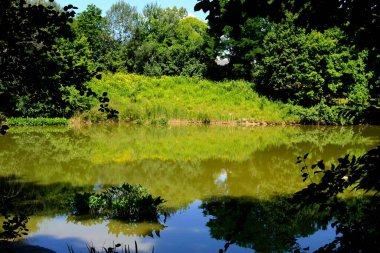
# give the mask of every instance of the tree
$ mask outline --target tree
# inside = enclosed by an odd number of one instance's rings
[[[254,63],[261,60],[263,50],[262,49],[263,40],[271,26],[270,22],[279,20],[268,19],[268,15],[276,17],[282,14],[282,5],[277,1],[262,1],[258,0],[250,1],[231,0],[227,1],[219,0],[199,0],[195,7],[196,11],[202,10],[205,12],[209,12],[207,18],[209,26],[208,32],[214,41],[215,58],[218,56],[222,58],[229,58],[229,63],[227,66],[227,77],[242,78],[249,80],[253,79],[251,74]]]
[[[135,35],[136,29],[140,22],[138,13],[137,8],[121,0],[116,3],[112,5],[110,9],[108,10],[106,15],[107,23],[109,31],[114,38],[119,41],[125,43],[132,39]]]
[[[69,56],[61,62],[61,57],[57,57],[56,49],[59,45],[58,40],[63,39],[69,41],[74,40],[74,34],[71,29],[70,25],[75,14],[73,5],[66,6],[63,11],[57,10],[52,6],[26,4],[25,0],[6,0],[0,2],[0,26],[1,30],[0,39],[0,50],[3,52],[0,59],[0,110],[7,115],[40,116],[66,116],[67,101],[62,99],[64,87],[72,86],[83,93],[86,89],[84,82],[91,79],[95,73],[83,65],[79,66],[73,63],[73,58]]]
[[[321,30],[330,27],[337,26],[343,30],[348,36],[349,41],[359,49],[368,51],[368,69],[374,73],[374,77],[371,86],[371,94],[373,98],[380,98],[380,41],[379,36],[373,36],[380,33],[380,3],[376,0],[351,0],[345,1],[337,0],[331,1],[325,0],[323,1],[311,1],[307,4],[301,4],[301,1],[294,5],[294,12],[299,12],[299,17],[296,22],[297,25],[303,26],[309,29],[317,29]]]
[[[6,132],[9,128],[5,123],[6,119],[1,113],[0,116],[0,135],[5,135],[6,133]]]
[[[107,42],[107,52],[105,56],[105,68],[113,72],[120,71],[126,71],[130,72],[134,71],[135,52],[137,48],[141,43],[142,19],[136,8],[123,1],[119,1],[111,6],[110,10],[107,11],[105,23],[105,30],[110,39]]]
[[[289,100],[305,106],[309,106],[321,103],[333,105],[340,99],[346,99],[348,103],[365,104],[369,97],[369,83],[372,73],[366,72],[367,51],[360,52],[353,46],[344,45],[345,35],[339,28],[327,29],[323,33],[312,30],[309,34],[305,29],[295,26],[291,20],[283,24],[274,24],[272,28],[263,41],[263,55],[262,60],[257,62],[253,70],[253,75],[257,90],[266,95],[276,99]]]
[[[368,50],[368,72],[374,72],[374,78],[370,85],[372,97],[378,98],[380,95],[380,57],[380,42],[378,36],[373,36],[380,33],[380,5],[377,0],[349,0],[345,1],[339,0],[271,0],[273,1],[261,0],[199,0],[195,7],[196,11],[202,10],[209,13],[207,17],[210,28],[210,33],[218,44],[222,40],[227,31],[231,38],[237,40],[241,40],[240,32],[241,28],[249,18],[263,18],[269,22],[280,23],[286,20],[287,15],[289,12],[297,16],[294,24],[306,28],[309,33],[313,28],[322,32],[329,28],[338,27],[344,31],[348,36],[346,39],[360,50]],[[247,53],[246,49],[239,57],[243,57]]]
[[[85,37],[87,41],[92,52],[92,57],[91,57],[94,62],[98,61],[98,59],[102,57],[104,49],[103,33],[104,27],[104,21],[101,15],[101,11],[97,6],[90,4],[92,5],[88,5],[86,10],[78,14],[78,15],[73,24],[74,30],[78,37]]]
[[[155,4],[146,5],[143,11],[142,24],[138,31],[139,37],[136,37],[135,64],[134,68],[136,72],[149,75],[175,75],[198,76],[204,76],[206,69],[206,65],[202,62],[206,57],[204,48],[206,41],[206,29],[207,27],[205,23],[193,17],[187,17],[187,11],[183,8],[162,8]]]

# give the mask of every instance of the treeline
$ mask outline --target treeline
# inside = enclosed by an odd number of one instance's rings
[[[208,18],[209,32],[214,42],[214,52],[221,56],[229,58],[230,62],[226,67],[226,77],[243,78],[255,81],[257,89],[273,97],[285,100],[289,99],[299,104],[310,105],[322,102],[330,104],[337,103],[337,99],[346,98],[349,102],[364,103],[370,96],[378,98],[380,85],[380,40],[374,35],[380,32],[380,6],[378,1],[371,0],[359,1],[351,0],[345,1],[337,0],[325,1],[277,0],[273,1],[259,0],[250,1],[230,0],[199,0],[195,10],[209,11]]]
[[[303,106],[307,109],[296,112],[308,123],[319,122],[336,123],[337,119],[350,118],[347,122],[354,123],[372,122],[378,110],[380,83],[380,42],[375,35],[380,32],[380,7],[376,0],[354,1],[313,1],[259,0],[251,1],[229,0],[199,0],[194,9],[208,12],[207,23],[190,16],[184,8],[163,8],[156,4],[147,4],[140,14],[136,8],[121,0],[114,4],[103,16],[102,11],[94,5],[89,5],[86,10],[76,15],[74,6],[60,7],[52,1],[42,0],[3,0],[1,4],[0,23],[2,32],[0,36],[1,63],[0,78],[0,111],[7,115],[18,116],[71,117],[75,112],[89,110],[89,97],[95,97],[107,103],[108,99],[94,93],[87,86],[87,82],[95,77],[101,78],[101,72],[122,72],[153,76],[182,76],[221,80],[243,79],[251,83],[254,90],[272,99]]]
[[[138,13],[136,8],[123,1],[114,3],[103,18],[100,9],[94,5],[89,5],[86,10],[78,14],[72,25],[78,40],[82,39],[87,43],[91,53],[90,57],[97,67],[114,72],[123,71],[152,76],[172,75],[196,76],[201,77],[206,74],[206,65],[207,57],[206,53],[207,23],[190,16],[184,8],[163,8],[156,4],[149,4],[144,7],[142,13]]]
[[[74,6],[70,5],[62,8],[52,1],[36,0],[6,0],[1,2],[0,24],[3,31],[0,36],[1,63],[0,86],[0,111],[9,116],[34,117],[38,116],[49,117],[71,117],[75,112],[89,109],[89,97],[101,98],[102,96],[95,94],[85,84],[94,77],[101,78],[100,72],[132,72],[148,76],[177,75],[202,77],[206,75],[208,58],[206,54],[207,23],[190,16],[184,8],[163,8],[156,4],[147,4],[141,13],[137,13],[137,8],[122,1],[116,3],[102,17],[102,11],[94,5],[89,5],[86,10],[76,15]],[[108,102],[108,98],[102,101]]]

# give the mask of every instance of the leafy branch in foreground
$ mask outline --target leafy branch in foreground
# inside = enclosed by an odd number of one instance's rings
[[[317,252],[376,252],[380,250],[380,233],[379,229],[380,225],[380,221],[378,217],[380,213],[380,198],[379,194],[380,188],[380,146],[369,151],[362,156],[357,157],[348,155],[338,159],[338,165],[331,164],[330,170],[326,168],[325,164],[322,160],[310,167],[306,164],[307,154],[303,157],[298,157],[297,163],[305,162],[302,169],[304,181],[310,178],[311,182],[308,187],[296,193],[292,199],[301,209],[311,205],[319,205],[319,209],[330,212],[328,220],[333,220],[332,227],[335,227],[336,233],[336,238],[330,243],[317,250]],[[361,190],[370,194],[362,196],[358,198],[352,198],[352,201],[357,203],[356,206],[351,204],[343,199],[338,197],[338,194],[350,189],[353,191]],[[318,173],[322,176],[317,184],[314,179]]]
[[[380,170],[378,169],[380,165],[380,145],[376,148],[369,151],[364,155],[359,157],[347,155],[344,157],[338,159],[338,165],[332,164],[330,169],[326,169],[324,161],[322,160],[310,167],[305,163],[301,170],[303,174],[304,181],[310,179],[311,183],[308,187],[297,193],[296,192],[295,198],[302,198],[303,201],[307,203],[325,203],[334,198],[348,188],[353,186],[353,190],[363,190],[366,192],[373,191],[375,195],[378,195],[380,188]],[[312,178],[321,172],[322,176],[319,183],[313,182]],[[307,158],[307,153],[303,158],[299,157],[297,163],[305,162]]]
[[[10,128],[6,125],[4,125],[1,121],[0,123],[0,133],[1,135],[5,135],[7,130]]]

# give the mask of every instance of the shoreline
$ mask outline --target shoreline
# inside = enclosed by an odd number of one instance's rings
[[[308,126],[356,126],[354,125],[324,124],[325,123],[307,124],[303,124],[299,122],[293,121],[272,122],[263,120],[264,121],[244,120],[227,121],[213,120],[207,121],[183,119],[167,119],[160,121],[162,119],[154,119],[143,121],[114,120],[94,121],[85,120],[74,117],[69,119],[59,118],[56,121],[52,120],[58,118],[38,118],[38,120],[35,118],[16,118],[17,120],[8,121],[5,123],[12,127],[37,127],[60,126],[79,127],[83,126],[109,124],[127,124],[134,125],[157,126],[189,126],[193,125],[214,126],[224,126],[229,127],[233,126],[250,127],[280,126],[301,126],[299,125]],[[358,126],[364,124],[356,124]]]
[[[256,121],[215,121],[205,122],[198,120],[169,119],[164,123],[155,122],[153,123],[149,121],[143,122],[138,122],[122,120],[116,121],[100,121],[94,122],[82,120],[68,120],[68,126],[73,127],[78,127],[94,125],[119,124],[139,125],[144,126],[205,126],[222,126],[229,127],[233,126],[240,127],[254,127],[277,126],[292,126],[303,125],[296,122],[278,122]]]

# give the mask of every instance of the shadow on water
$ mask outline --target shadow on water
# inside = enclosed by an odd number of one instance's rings
[[[52,252],[50,250],[27,244],[29,243],[41,245],[50,245],[62,252],[69,244],[75,248],[84,249],[88,242],[77,237],[59,239],[59,237],[44,235],[33,236],[30,240],[26,235],[37,231],[39,217],[43,217],[43,219],[56,219],[55,223],[59,226],[60,222],[73,224],[72,228],[78,224],[91,227],[97,225],[106,226],[108,230],[108,234],[113,234],[117,237],[120,233],[126,236],[138,238],[149,237],[160,237],[161,230],[165,229],[164,225],[152,222],[130,223],[118,220],[109,220],[105,218],[97,218],[93,216],[80,216],[72,215],[72,210],[70,206],[70,201],[77,192],[90,192],[95,186],[84,186],[80,187],[65,183],[43,184],[39,184],[35,182],[24,182],[21,178],[14,176],[8,177],[0,177],[0,223],[4,224],[0,231],[0,252]],[[51,240],[51,244],[46,242]]]
[[[236,244],[242,247],[253,249],[257,252],[286,252],[293,251],[299,248],[297,244],[297,238],[311,235],[321,229],[326,229],[329,221],[328,213],[323,212],[319,212],[317,208],[308,208],[303,210],[299,210],[285,197],[278,197],[271,200],[259,200],[246,197],[238,198],[225,197],[221,198],[214,198],[204,201],[201,207],[204,214],[212,217],[207,223],[212,237],[216,239],[226,241],[225,247],[219,252],[227,252],[230,244]]]
[[[354,244],[358,248],[358,243],[362,243],[361,247],[366,251],[368,245],[373,245],[380,238],[378,217],[379,211],[379,199],[362,197],[345,199],[344,204],[345,208],[338,210],[320,210],[319,205],[312,205],[301,208],[298,204],[294,203],[286,196],[267,199],[258,199],[250,197],[219,197],[205,199],[200,206],[200,210],[208,220],[206,225],[209,229],[210,237],[226,243],[218,252],[228,252],[234,244],[242,248],[252,249],[256,252],[300,252],[309,250],[308,246],[317,248],[332,242],[324,238],[320,245],[305,245],[299,243],[298,238],[306,238],[314,234],[318,231],[327,229],[332,223],[336,223],[337,236],[346,242]],[[74,187],[68,184],[60,184],[42,185],[35,183],[25,183],[14,177],[0,177],[1,214],[24,215],[41,215],[51,217],[62,215],[62,222],[69,223],[74,225],[79,224],[93,228],[105,221],[84,216],[71,216],[66,202],[75,192],[92,190],[93,186],[83,187]],[[137,224],[132,224],[109,221],[107,225],[108,233],[136,238],[151,237],[159,238],[166,227],[160,224],[148,223],[139,228]],[[79,248],[83,249],[87,242],[74,236],[61,239],[48,235],[36,235],[24,242],[41,245],[50,245],[54,248],[66,249],[68,240],[73,248]],[[366,228],[359,231],[364,232],[358,239],[355,228],[360,224]],[[26,225],[31,232],[36,224],[31,223]],[[346,230],[338,230],[340,224],[345,225]],[[32,248],[27,248],[32,252]]]
[[[201,207],[205,215],[212,216],[207,223],[211,236],[216,239],[226,241],[225,246],[218,252],[228,252],[229,247],[233,244],[260,252],[309,252],[310,248],[318,249],[322,252],[346,252],[349,244],[352,248],[351,252],[377,252],[380,236],[379,225],[379,198],[352,198],[341,201],[345,208],[333,210],[322,210],[316,205],[308,206],[301,208],[287,197],[279,197],[266,201],[249,198],[238,198],[224,197],[222,198],[214,198],[204,201]],[[301,245],[298,239],[310,236],[319,230],[325,230],[333,224],[338,244],[327,238],[323,238],[322,242],[316,242],[309,241],[310,245]]]

